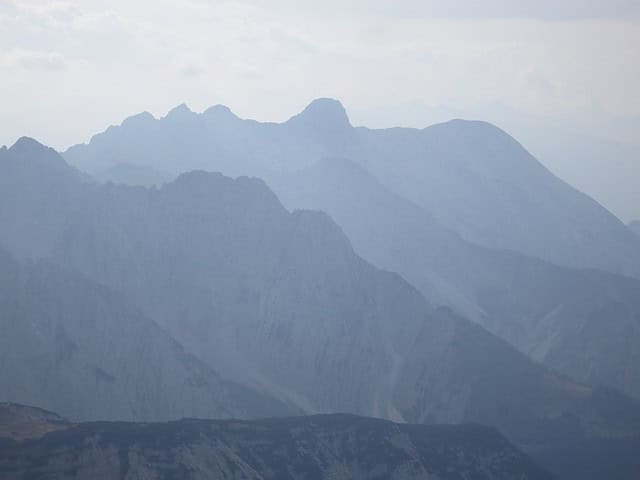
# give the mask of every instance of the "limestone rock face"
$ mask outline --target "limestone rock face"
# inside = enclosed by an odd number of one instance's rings
[[[115,292],[84,277],[44,261],[29,265],[21,265],[0,249],[0,388],[2,400],[32,404],[61,412],[65,417],[75,420],[97,419],[140,420],[176,419],[184,416],[243,417],[280,414],[296,411],[265,395],[224,380],[212,369],[187,351],[153,321]]]
[[[634,368],[640,361],[640,280],[600,271],[562,267],[512,251],[486,248],[469,242],[441,224],[425,209],[391,192],[361,167],[345,159],[326,159],[306,169],[274,179],[271,185],[288,208],[312,208],[327,212],[344,230],[359,255],[378,266],[399,273],[434,303],[450,306],[504,339],[535,360],[580,381],[619,389],[640,399],[640,369]]]

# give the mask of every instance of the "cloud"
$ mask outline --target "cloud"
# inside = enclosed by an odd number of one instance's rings
[[[469,0],[353,0],[346,2],[339,0],[326,0],[319,2],[308,0],[254,0],[255,4],[277,9],[281,11],[296,9],[301,12],[316,14],[332,15],[339,11],[346,11],[352,14],[368,15],[372,14],[384,16],[412,18],[490,19],[507,18],[554,20],[595,19],[640,17],[640,1],[635,0]]]
[[[11,68],[20,68],[32,71],[49,71],[51,72],[64,70],[67,66],[66,60],[60,53],[49,51],[28,50],[22,49],[17,49],[6,53],[1,56],[1,64],[6,67]]]
[[[198,65],[189,64],[191,65],[186,65],[180,68],[180,71],[184,77],[195,77],[200,76],[206,73],[206,69]]]
[[[11,17],[16,20],[38,26],[41,28],[58,28],[69,24],[79,12],[78,8],[71,2],[67,1],[34,1],[24,0],[20,2],[9,0],[4,2],[0,8],[0,16]]]
[[[522,18],[552,20],[590,19],[603,18],[621,18],[640,15],[640,3],[636,0],[544,0],[528,1],[506,0],[420,0],[405,2],[400,2],[405,8],[405,13],[412,13],[424,16],[455,18]]]

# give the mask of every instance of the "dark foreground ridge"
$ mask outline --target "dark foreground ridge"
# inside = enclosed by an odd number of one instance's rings
[[[546,479],[553,478],[534,464],[494,429],[475,425],[411,425],[351,415],[340,414],[247,421],[188,419],[163,423],[100,422],[67,424],[53,414],[41,415],[41,422],[46,425],[54,421],[59,430],[40,436],[33,408],[0,403],[0,436],[0,477],[4,479],[68,478],[73,479],[116,478],[209,479],[356,479],[484,479]],[[25,418],[30,418],[34,434],[32,439],[22,432],[20,441],[14,439],[4,424],[19,423]]]

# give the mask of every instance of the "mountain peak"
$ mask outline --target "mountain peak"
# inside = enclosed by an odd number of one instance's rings
[[[44,145],[32,138],[28,137],[21,137],[8,149],[2,157],[2,167],[22,171],[34,172],[38,175],[53,177],[53,173],[65,175],[71,173],[75,175],[76,173],[65,161],[55,149]]]
[[[185,199],[196,201],[198,205],[225,205],[230,208],[234,205],[242,209],[251,208],[258,208],[262,211],[285,211],[278,198],[261,178],[241,176],[233,179],[218,172],[212,172],[200,170],[194,170],[182,174],[172,181],[163,185],[161,190],[165,192],[171,192]]]
[[[326,125],[330,124],[350,127],[351,125],[344,106],[337,100],[329,98],[319,98],[314,100],[300,113],[289,120],[291,122],[301,122]]]
[[[123,121],[123,125],[141,124],[151,120],[151,121],[155,120],[152,114],[147,111],[142,112],[128,117]]]
[[[203,113],[203,115],[214,118],[219,119],[238,119],[237,115],[234,114],[229,107],[221,104],[217,104],[210,107],[206,109]]]
[[[187,115],[191,114],[193,113],[190,108],[185,104],[187,103],[181,103],[181,104],[175,107],[168,112],[165,118],[181,117]]]
[[[21,152],[28,153],[32,153],[40,151],[46,151],[50,149],[36,140],[30,137],[22,136],[11,146],[9,150],[15,153]]]

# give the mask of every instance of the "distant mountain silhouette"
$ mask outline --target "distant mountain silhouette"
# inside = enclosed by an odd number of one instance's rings
[[[261,180],[243,177],[234,180],[216,173],[190,172],[158,189],[89,184],[69,167],[64,174],[57,161],[30,160],[10,149],[0,157],[0,204],[5,207],[0,218],[0,242],[25,258],[45,257],[51,262],[81,274],[118,292],[175,337],[188,350],[222,375],[294,405],[308,413],[341,411],[420,423],[480,422],[497,428],[510,439],[558,471],[573,465],[595,441],[607,443],[610,437],[632,439],[640,432],[640,405],[622,395],[581,385],[537,365],[506,343],[446,308],[433,309],[423,296],[396,274],[380,271],[356,255],[342,231],[325,213],[306,211],[289,213]],[[43,147],[30,156],[51,156],[51,151]],[[26,238],[39,238],[33,245],[20,241],[16,231]],[[50,163],[60,175],[46,171]]]
[[[24,478],[65,478],[74,479],[115,478],[245,479],[250,480],[360,480],[386,479],[413,480],[433,478],[456,480],[460,478],[547,480],[553,477],[541,469],[493,429],[472,425],[448,425],[432,426],[397,424],[388,421],[339,414],[251,421],[187,419],[169,423],[96,423],[70,424],[51,413],[25,406],[0,404],[0,476],[5,479]],[[3,431],[17,426],[36,432],[35,438],[17,442],[3,438]],[[53,426],[57,431],[40,438],[40,434]]]
[[[254,175],[270,180],[273,175],[305,168],[325,157],[347,158],[364,167],[390,190],[431,211],[438,221],[472,242],[490,247],[510,249],[566,266],[595,268],[640,277],[640,247],[624,224],[594,201],[555,177],[510,136],[496,127],[485,122],[456,120],[422,129],[395,128],[382,130],[352,127],[341,104],[332,99],[317,99],[302,112],[281,124],[239,119],[225,107],[217,106],[198,115],[182,105],[157,121],[148,114],[134,117],[93,137],[90,144],[73,146],[63,154],[69,162],[91,173],[120,163],[149,166],[173,174],[195,169],[220,171],[228,175]]]
[[[272,186],[288,208],[311,208],[326,211],[343,228],[359,254],[376,265],[399,273],[435,303],[450,305],[505,339],[536,360],[572,377],[591,384],[614,387],[640,398],[640,351],[640,281],[594,270],[577,270],[561,267],[511,251],[492,249],[471,244],[452,231],[444,227],[425,209],[389,191],[361,167],[344,159],[326,159],[313,166],[273,180]]]
[[[635,221],[631,221],[628,226],[636,235],[640,236],[640,221],[636,220]]]
[[[376,265],[400,273],[436,304],[449,305],[511,342],[529,356],[573,377],[592,384],[614,386],[640,398],[640,371],[634,368],[640,349],[638,282],[597,273],[571,271],[533,260],[530,254],[564,266],[594,267],[635,276],[640,270],[640,244],[623,224],[591,200],[554,177],[509,136],[490,124],[457,120],[422,130],[406,129],[372,130],[352,127],[340,102],[321,98],[283,124],[263,123],[240,119],[220,105],[198,115],[182,108],[182,128],[166,120],[145,116],[141,139],[133,128],[115,127],[95,137],[89,145],[72,147],[65,155],[79,165],[88,165],[114,151],[130,162],[164,165],[177,171],[185,164],[236,174],[262,175],[289,207],[326,210],[345,230],[359,253]],[[339,170],[314,179],[314,165],[328,158],[345,158],[361,175]],[[170,156],[179,145],[178,165]],[[480,231],[490,232],[491,238],[478,237]],[[462,220],[462,210],[472,212]],[[477,242],[498,248],[482,248]],[[154,135],[144,134],[153,127]],[[125,136],[136,141],[118,140]]]

